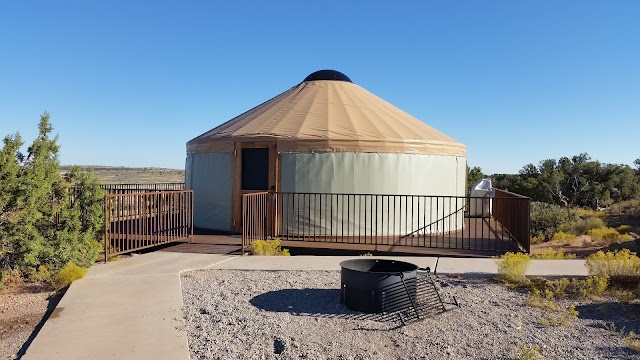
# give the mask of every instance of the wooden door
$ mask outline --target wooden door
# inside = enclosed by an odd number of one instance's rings
[[[234,233],[240,233],[242,229],[242,195],[253,192],[278,191],[277,170],[277,159],[276,144],[273,142],[236,142],[234,149],[234,173],[232,210],[233,214],[232,219],[232,228]],[[268,227],[273,228],[272,223]],[[269,219],[274,217],[270,214]]]

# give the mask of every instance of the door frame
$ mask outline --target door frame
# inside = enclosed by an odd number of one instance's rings
[[[268,168],[268,187],[274,191],[279,191],[280,186],[279,175],[279,162],[276,142],[234,142],[234,152],[232,194],[232,232],[237,234],[242,232],[242,195],[250,193],[263,191],[249,190],[242,190],[242,149],[251,148],[267,148],[269,161]],[[272,215],[275,210],[273,206],[269,206],[268,213],[269,219],[275,219]],[[269,228],[274,229],[273,224],[268,224]]]

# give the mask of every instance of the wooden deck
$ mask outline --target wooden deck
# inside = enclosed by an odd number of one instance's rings
[[[393,253],[405,255],[488,257],[510,251],[518,251],[516,244],[510,238],[508,233],[497,223],[493,220],[476,218],[466,219],[464,230],[438,235],[421,235],[402,238],[396,237],[311,237],[297,238],[280,236],[282,247],[293,249],[292,253],[314,254],[314,249],[320,254],[330,254],[334,251],[355,253],[362,252],[372,252],[380,254]],[[178,242],[162,249],[162,251],[209,254],[241,254],[241,238],[237,235],[217,235],[202,234],[194,236],[192,242]]]
[[[468,255],[491,256],[509,251],[519,251],[518,246],[503,227],[493,219],[485,218],[465,218],[465,224],[463,230],[440,234],[418,234],[404,237],[398,236],[352,236],[348,237],[332,236],[307,236],[303,237],[289,236],[280,236],[282,246],[289,247],[315,248],[345,250],[375,251],[380,252],[433,255]]]

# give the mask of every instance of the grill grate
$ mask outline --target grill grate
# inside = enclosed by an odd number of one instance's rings
[[[382,312],[370,314],[364,313],[344,317],[362,320],[370,320],[381,322],[392,323],[396,325],[392,329],[404,326],[411,323],[436,316],[454,308],[459,308],[460,306],[455,297],[451,296],[446,299],[443,298],[438,291],[432,274],[429,268],[418,269],[416,278],[410,279],[406,279],[383,288],[378,294],[382,310]],[[386,304],[393,304],[391,307]]]
[[[405,300],[402,306],[397,306],[393,311],[385,312],[384,317],[387,321],[399,321],[402,327],[410,323],[432,317],[447,311],[445,303],[459,308],[459,305],[456,298],[452,296],[450,301],[444,301],[437,289],[433,278],[429,268],[418,270],[417,281],[412,283],[403,281],[386,289],[382,294],[382,304],[388,298],[401,299]],[[415,291],[415,298],[409,295]]]
[[[398,316],[403,325],[437,315],[446,311],[445,303],[442,298],[437,289],[433,278],[428,268],[426,271],[418,271],[418,282],[415,307],[398,311]],[[455,297],[452,297],[453,302],[447,302],[452,305],[459,306]]]

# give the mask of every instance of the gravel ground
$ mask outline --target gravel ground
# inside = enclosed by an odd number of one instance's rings
[[[639,357],[624,347],[621,335],[604,328],[605,323],[613,322],[618,329],[637,330],[640,311],[637,304],[623,306],[612,302],[573,301],[560,303],[564,305],[575,304],[581,316],[567,326],[544,326],[540,323],[550,312],[525,305],[526,294],[508,289],[487,279],[471,279],[436,277],[436,283],[444,297],[455,296],[461,306],[434,317],[400,327],[396,322],[383,322],[349,310],[339,303],[340,272],[314,271],[253,271],[201,270],[183,273],[182,282],[186,326],[191,359],[420,359],[518,359],[522,353],[517,344],[538,345],[546,359],[630,359]]]
[[[0,294],[0,360],[17,358],[18,353],[40,323],[50,306],[54,307],[59,298],[52,298],[56,293],[48,289],[31,285],[26,285],[10,289]]]

